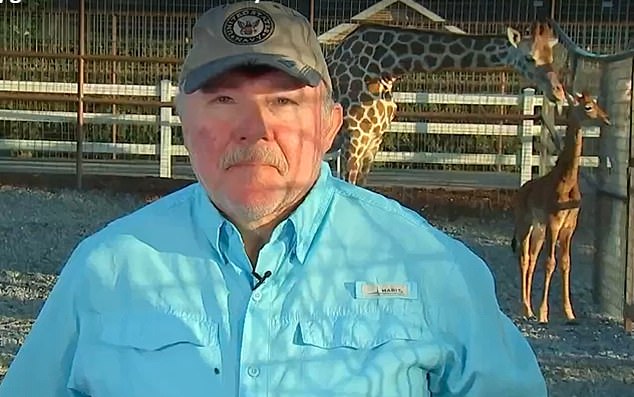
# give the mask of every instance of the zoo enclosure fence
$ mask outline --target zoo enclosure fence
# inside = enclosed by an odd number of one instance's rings
[[[69,173],[75,172],[81,177],[85,172],[115,175],[193,178],[181,136],[177,135],[175,129],[180,127],[180,120],[173,112],[173,98],[179,88],[169,80],[163,80],[155,85],[85,84],[81,90],[87,95],[108,96],[110,102],[117,102],[111,97],[119,95],[136,98],[157,107],[154,113],[135,113],[115,114],[111,112],[84,112],[81,116],[86,126],[100,128],[125,125],[146,126],[156,134],[147,141],[115,142],[109,140],[110,134],[91,134],[101,140],[84,141],[78,146],[76,140],[0,138],[0,150],[11,154],[8,158],[0,159],[0,167],[7,170],[29,169],[34,172]],[[483,186],[514,189],[532,178],[533,167],[548,168],[554,164],[556,156],[533,155],[533,137],[545,139],[541,146],[548,147],[550,136],[534,121],[538,114],[537,109],[544,105],[544,97],[535,95],[535,89],[526,88],[521,95],[501,94],[431,94],[419,92],[395,92],[395,102],[401,103],[452,104],[518,107],[522,110],[521,117],[516,117],[514,124],[487,123],[482,115],[475,115],[479,122],[465,123],[468,114],[459,115],[463,122],[393,122],[389,131],[402,134],[463,135],[479,137],[488,136],[501,136],[518,139],[521,147],[517,154],[383,151],[377,154],[377,162],[394,163],[457,164],[486,166],[499,165],[517,167],[519,172],[496,173],[474,171],[457,173],[463,178],[470,178],[474,187]],[[0,119],[15,122],[52,124],[74,124],[79,116],[76,111],[40,111],[20,109],[0,109]],[[77,91],[76,84],[20,81],[0,81],[0,93],[71,94]],[[428,182],[452,179],[452,171],[430,171],[410,174],[422,176]],[[584,167],[596,167],[600,164],[598,156],[583,156],[580,163]],[[600,137],[600,128],[590,128],[583,132],[586,139]],[[339,171],[339,155],[334,153],[326,158],[332,162],[335,170]],[[75,154],[74,159],[55,158],[51,154]],[[557,126],[556,131],[563,135],[564,126]],[[398,179],[399,173],[393,173],[391,178]],[[86,153],[93,159],[88,161],[84,159]]]
[[[183,2],[132,0],[31,0],[16,6],[4,6],[1,12],[0,53],[5,58],[1,79],[6,82],[27,81],[48,83],[38,90],[0,92],[3,110],[15,110],[76,112],[76,123],[47,123],[43,120],[24,122],[6,118],[0,125],[0,139],[23,140],[77,141],[79,151],[37,151],[8,149],[0,154],[6,160],[29,157],[31,161],[48,158],[72,160],[85,164],[101,158],[88,151],[83,152],[84,142],[137,143],[156,143],[157,130],[152,124],[112,123],[99,126],[86,120],[83,113],[140,114],[150,115],[165,105],[154,97],[142,97],[109,90],[107,95],[86,91],[86,87],[96,84],[154,86],[163,79],[175,82],[178,70],[190,41],[189,34],[196,17],[208,7],[237,0],[194,0]],[[538,15],[551,14],[584,46],[603,51],[618,51],[634,25],[628,16],[629,6],[617,3],[610,7],[598,6],[596,1],[556,2],[525,0],[475,0],[468,2],[457,0],[282,0],[278,2],[296,9],[308,17],[322,39],[324,51],[331,51],[336,43],[336,31],[359,23],[374,22],[440,30],[457,30],[477,34],[503,33],[509,24],[523,31]],[[430,133],[414,134],[394,128],[386,134],[381,154],[375,163],[373,174],[387,171],[394,177],[390,183],[414,179],[412,170],[458,171],[457,178],[465,171],[506,174],[516,172],[526,177],[527,173],[516,161],[490,161],[492,157],[525,156],[526,145],[515,134],[496,133],[504,130],[504,124],[522,124],[522,107],[477,103],[431,103],[423,101],[404,101],[399,103],[398,123],[439,123],[472,121],[498,125],[488,133],[460,133],[442,134]],[[522,94],[523,82],[513,70],[501,69],[488,71],[457,71],[408,76],[397,83],[396,90],[405,93],[439,93],[513,95]],[[534,136],[533,155],[544,155],[545,138]],[[49,83],[74,83],[74,90],[48,91]],[[585,152],[590,157],[597,152],[596,138],[586,142]],[[542,168],[533,167],[532,173],[544,173],[546,159],[541,159]],[[424,157],[415,155],[396,157],[407,152],[434,154]],[[126,158],[126,153],[115,153],[109,158],[119,160]],[[174,142],[180,139],[180,127],[174,126]],[[83,169],[78,164],[76,170],[79,186]],[[565,55],[559,50],[557,62],[565,63]],[[439,161],[438,154],[456,154]]]

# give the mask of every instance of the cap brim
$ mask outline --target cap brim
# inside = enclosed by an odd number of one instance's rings
[[[254,65],[264,65],[272,67],[282,71],[312,87],[316,87],[321,83],[322,79],[321,75],[314,69],[308,66],[302,65],[295,61],[279,55],[271,54],[240,54],[213,61],[198,67],[188,73],[183,84],[183,89],[186,94],[190,94],[201,88],[211,79],[239,66]]]

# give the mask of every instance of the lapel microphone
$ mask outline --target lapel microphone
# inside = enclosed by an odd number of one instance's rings
[[[258,274],[254,269],[251,274],[258,280],[256,284],[253,286],[252,290],[254,290],[264,283],[265,280],[272,275],[272,271],[268,270],[262,276]]]

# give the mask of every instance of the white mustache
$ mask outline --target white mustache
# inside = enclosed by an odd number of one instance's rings
[[[244,148],[239,148],[224,155],[221,161],[221,166],[224,170],[234,165],[242,163],[254,163],[271,166],[277,168],[284,175],[288,170],[288,165],[283,156],[278,151],[268,147],[242,147]]]

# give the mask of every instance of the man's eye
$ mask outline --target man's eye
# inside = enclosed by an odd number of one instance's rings
[[[226,96],[219,96],[212,99],[212,102],[221,103],[233,103],[233,98]]]
[[[284,105],[295,104],[295,102],[288,98],[284,97],[279,97],[277,98],[276,99],[276,104],[280,105]]]

